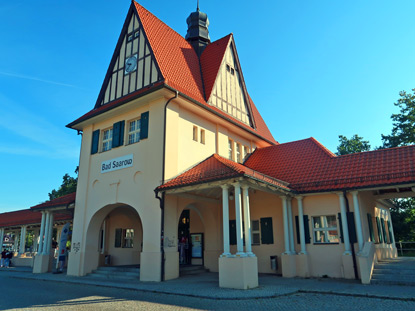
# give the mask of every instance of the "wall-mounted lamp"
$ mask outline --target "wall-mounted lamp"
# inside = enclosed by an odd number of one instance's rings
[[[229,199],[232,200],[234,199],[234,195],[232,191],[229,193]]]

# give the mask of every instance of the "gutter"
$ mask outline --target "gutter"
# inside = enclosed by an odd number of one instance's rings
[[[160,204],[161,214],[161,223],[160,240],[161,262],[161,281],[165,281],[165,262],[164,239],[164,226],[165,204],[165,192],[162,193],[161,197],[159,197],[159,193],[155,189],[155,198],[159,200]],[[166,144],[166,133],[167,111],[167,107],[171,100],[178,98],[179,92],[175,89],[175,96],[170,98],[166,103],[164,109],[163,141],[162,164],[162,184],[164,184],[165,178],[165,166]]]

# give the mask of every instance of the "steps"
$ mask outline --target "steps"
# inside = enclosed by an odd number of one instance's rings
[[[86,277],[94,279],[102,279],[118,281],[140,281],[140,268],[137,266],[114,266],[112,267],[100,267],[96,270],[92,271],[92,273],[88,274]]]
[[[415,257],[400,257],[396,259],[391,259],[379,261],[375,266],[372,275],[371,284],[387,284],[404,285],[415,286]]]
[[[203,266],[201,265],[186,265],[184,266],[180,266],[179,273],[180,277],[188,275],[196,275],[201,274],[207,272],[209,272],[210,271]]]

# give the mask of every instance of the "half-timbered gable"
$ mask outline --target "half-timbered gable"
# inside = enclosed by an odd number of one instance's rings
[[[206,97],[209,105],[215,106],[229,115],[247,125],[254,127],[254,121],[252,117],[252,113],[245,85],[232,34],[218,41],[217,45],[214,43],[207,47],[202,57],[211,58],[213,53],[220,53],[221,61],[219,65],[216,69],[215,81],[206,81],[205,84]],[[208,86],[206,84],[214,82]]]
[[[136,12],[132,6],[128,14],[106,76],[95,107],[97,108],[108,103],[121,98],[161,80],[162,78],[160,71],[147,38],[144,28]]]

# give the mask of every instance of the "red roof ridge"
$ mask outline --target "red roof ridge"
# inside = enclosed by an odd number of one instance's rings
[[[29,208],[31,209],[35,209],[47,207],[53,207],[66,205],[71,203],[75,202],[76,192],[77,191],[70,193],[54,199],[50,200],[44,202],[31,207]]]
[[[365,151],[341,155],[336,156],[339,158],[343,158],[351,156],[362,155],[360,154],[378,153],[387,152],[398,149],[411,148],[415,148],[415,145],[408,145],[404,146],[400,146],[389,148],[384,148],[372,150]]]
[[[313,137],[309,137],[311,138],[307,138],[310,140],[320,147],[321,149],[331,157],[336,157],[336,155],[327,148],[317,140]]]
[[[182,37],[181,35],[168,25],[160,19],[155,15],[148,10],[136,1],[134,0],[132,0],[132,1],[137,9],[137,6],[141,8],[144,12],[152,16],[157,19],[157,20],[163,24],[176,34]],[[138,15],[138,12],[137,13]]]

